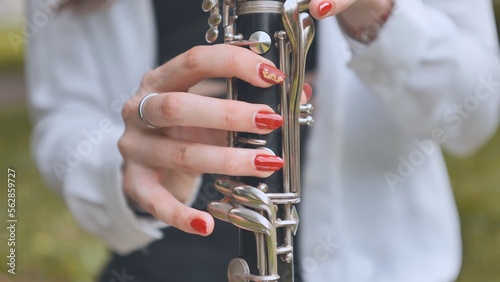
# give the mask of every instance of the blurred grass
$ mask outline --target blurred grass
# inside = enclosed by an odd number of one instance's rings
[[[7,183],[7,168],[12,168],[16,170],[17,197],[16,202],[17,217],[16,240],[16,276],[7,275],[7,245],[5,241],[7,234],[4,224],[7,216],[5,206],[6,191],[0,195],[1,202],[0,217],[2,224],[0,232],[0,281],[5,282],[10,281],[65,282],[69,281],[82,282],[93,281],[107,258],[108,254],[103,244],[96,239],[82,232],[77,226],[60,199],[44,183],[31,158],[29,146],[29,138],[31,128],[24,105],[13,106],[0,104],[0,170],[0,183]],[[21,28],[4,26],[0,30],[0,76],[9,73],[16,73],[22,76],[24,45],[17,49],[15,44],[22,39]]]
[[[463,243],[463,268],[459,281],[492,281],[500,281],[500,179],[500,132],[497,132],[496,136],[479,152],[470,158],[458,160],[447,156],[447,162],[461,220]]]
[[[16,202],[17,219],[16,238],[16,276],[7,275],[7,245],[5,241],[7,234],[4,224],[7,216],[5,207],[6,192],[2,189],[0,209],[0,218],[2,225],[0,232],[0,281],[4,282],[10,281],[65,282],[69,281],[82,282],[93,281],[106,259],[108,255],[104,245],[94,238],[82,232],[77,226],[60,199],[44,183],[31,158],[29,146],[29,139],[31,127],[27,115],[27,111],[24,105],[0,105],[0,170],[0,183],[7,183],[7,168],[12,168],[16,170],[17,197]],[[0,76],[9,73],[16,73],[22,76],[24,46],[16,47],[17,40],[22,40],[21,28],[4,26],[0,28]]]
[[[23,40],[21,28],[16,26],[0,26],[0,72],[11,71],[18,71],[23,68],[23,64],[24,44],[17,44]]]
[[[107,256],[104,246],[95,239],[85,234],[78,228],[59,198],[46,187],[38,173],[29,153],[29,142],[30,126],[25,107],[22,105],[11,108],[0,108],[0,147],[1,167],[0,177],[1,183],[7,183],[7,167],[16,169],[16,182],[17,190],[16,207],[18,219],[16,233],[17,261],[16,265],[17,271],[14,281],[48,281],[53,282],[62,281],[92,281]],[[2,236],[0,246],[2,255],[0,259],[0,273],[6,273],[7,269],[6,260],[7,246]],[[2,226],[4,226],[6,217],[5,201],[6,193],[5,189],[1,189],[2,207],[0,211]],[[0,281],[10,281],[5,277],[0,274]],[[0,234],[6,235],[5,227],[1,228]]]
[[[107,256],[104,246],[95,239],[85,234],[78,228],[59,198],[46,187],[39,175],[30,157],[29,148],[30,126],[24,105],[19,105],[14,107],[0,107],[0,170],[0,183],[6,183],[6,172],[8,167],[16,169],[18,226],[17,233],[17,273],[14,280],[11,275],[5,275],[7,268],[5,255],[7,251],[5,240],[7,234],[3,226],[0,230],[0,281],[35,281],[39,282],[92,281]],[[480,152],[469,158],[459,160],[447,156],[447,162],[461,219],[464,250],[462,271],[458,282],[476,281],[489,282],[500,282],[500,132],[494,137]],[[17,53],[11,43],[12,33],[20,35],[21,29],[0,27],[0,72],[20,72],[23,67],[22,49]],[[1,193],[0,220],[5,223],[6,213],[4,206],[6,193]],[[500,0],[493,0],[495,7],[500,7]],[[499,16],[496,24],[500,24]]]

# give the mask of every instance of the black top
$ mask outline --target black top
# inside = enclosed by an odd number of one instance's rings
[[[202,1],[159,1],[155,0],[154,3],[156,17],[158,45],[158,63],[161,64],[197,45],[209,45],[205,40],[205,32],[209,29],[208,21],[209,13],[204,12],[201,8]],[[217,43],[222,43],[222,37],[220,32]]]

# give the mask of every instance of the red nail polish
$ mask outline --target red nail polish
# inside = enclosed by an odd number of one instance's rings
[[[268,155],[257,155],[254,160],[255,166],[258,171],[276,171],[282,168],[283,166],[283,161],[280,157],[276,156]]]
[[[261,64],[259,67],[259,74],[262,79],[268,83],[277,84],[283,83],[285,79],[285,74],[280,70],[270,65],[266,64]]]
[[[333,8],[333,4],[331,2],[325,1],[321,3],[320,3],[318,11],[320,16],[322,17],[326,15],[331,12]]]
[[[303,88],[304,91],[307,98],[308,101],[311,97],[313,92],[313,90],[310,84],[306,83],[304,83]]]
[[[205,234],[207,233],[207,229],[206,222],[203,220],[199,218],[195,218],[190,222],[190,226],[195,230],[200,233]]]
[[[282,117],[278,114],[271,112],[260,111],[256,113],[255,119],[255,123],[258,128],[263,129],[275,129],[279,128],[283,125],[283,121]]]

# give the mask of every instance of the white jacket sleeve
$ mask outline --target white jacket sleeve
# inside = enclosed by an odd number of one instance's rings
[[[124,128],[120,115],[121,106],[135,91],[144,72],[153,66],[155,58],[153,18],[149,1],[117,1],[110,7],[96,12],[81,15],[68,11],[56,12],[49,6],[50,1],[28,1],[28,20],[34,28],[28,39],[27,54],[27,74],[31,112],[35,124],[32,137],[32,146],[37,164],[42,174],[51,187],[61,196],[78,223],[86,231],[99,237],[113,250],[119,253],[126,253],[144,246],[153,240],[161,238],[160,228],[167,226],[156,220],[137,217],[128,206],[123,192],[120,168],[122,159],[117,148],[117,142]]]
[[[356,51],[349,65],[368,86],[375,92],[392,116],[406,131],[420,138],[430,137],[453,153],[460,155],[469,154],[479,147],[495,132],[498,121],[500,74],[497,39],[491,0],[397,0],[392,14],[381,30],[376,40],[364,48],[359,49],[352,40],[347,40]]]

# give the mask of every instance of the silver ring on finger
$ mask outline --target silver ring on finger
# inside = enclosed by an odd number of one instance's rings
[[[147,121],[147,120],[144,115],[143,106],[144,108],[145,103],[148,99],[157,95],[159,95],[156,93],[151,93],[142,98],[139,104],[138,108],[138,112],[139,116],[143,123],[144,124],[148,127],[154,129],[159,129],[160,127],[154,125]]]

